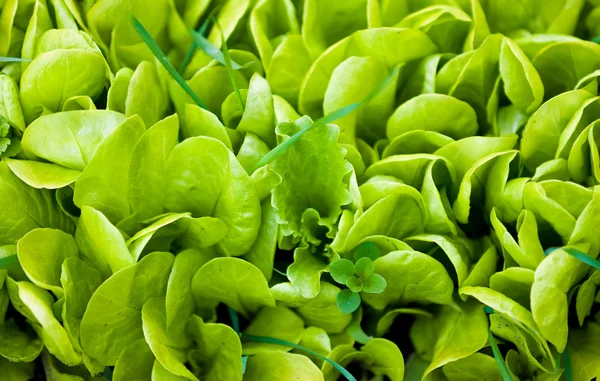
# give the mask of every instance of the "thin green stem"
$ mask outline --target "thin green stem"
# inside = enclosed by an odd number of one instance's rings
[[[500,351],[496,341],[491,331],[489,331],[489,340],[496,362],[504,380],[505,381],[514,381],[512,377],[504,359]]]
[[[141,23],[135,16],[131,16],[131,22],[134,29],[153,54],[167,71],[183,89],[194,101],[199,106],[207,110],[207,107],[204,103],[194,92],[185,80],[173,66],[161,49]]]
[[[184,57],[182,61],[179,69],[179,73],[183,74],[185,70],[191,61],[195,52],[197,45],[195,39],[194,39]],[[220,7],[215,7],[211,12],[206,19],[199,28],[196,33],[202,36],[205,36],[207,30],[214,16]]]
[[[294,348],[302,351],[312,355],[330,364],[337,370],[349,381],[356,381],[356,378],[351,374],[343,367],[339,364],[318,353],[311,350],[301,345],[286,341],[269,337],[249,335],[242,334],[241,338],[246,340],[251,341],[270,344],[275,344]]]
[[[281,156],[307,132],[311,129],[327,124],[331,123],[346,116],[357,109],[361,106],[367,104],[397,76],[399,72],[399,67],[395,67],[392,71],[389,76],[385,78],[379,86],[362,100],[343,107],[323,117],[318,119],[295,134],[261,158],[255,167],[254,171],[268,164],[277,158]]]

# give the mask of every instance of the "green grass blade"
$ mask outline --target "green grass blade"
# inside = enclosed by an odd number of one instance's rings
[[[569,351],[565,349],[565,350],[562,355],[564,364],[565,376],[565,381],[573,381],[573,374],[571,362],[571,357]]]
[[[283,340],[267,337],[262,336],[246,335],[242,335],[242,338],[249,341],[280,345],[294,348],[310,354],[321,359],[322,360],[327,362],[333,366],[337,370],[349,381],[357,381],[355,377],[351,374],[343,367],[339,364],[303,346],[290,342]]]
[[[193,41],[185,55],[183,60],[178,71],[182,74],[185,70],[191,61],[197,46],[195,41]],[[216,13],[221,7],[217,6],[211,12],[196,32],[202,36],[205,36],[209,26],[212,20]]]
[[[199,32],[191,31],[191,33],[194,39],[194,44],[204,52],[210,57],[225,66],[227,66],[227,60],[225,52],[226,42],[223,43],[223,47],[224,51],[222,51],[214,45]],[[245,68],[247,66],[241,66],[236,62],[230,59],[231,66],[233,70],[239,70]],[[222,41],[225,41],[224,37]]]
[[[382,90],[387,86],[398,73],[400,68],[396,67],[384,81],[373,91],[362,100],[345,106],[323,117],[318,119],[313,124],[302,129],[284,142],[276,147],[267,154],[261,158],[255,167],[254,171],[263,166],[268,164],[285,153],[289,148],[299,140],[301,136],[311,129],[334,122],[334,121],[344,117],[359,108],[359,107],[368,103]]]
[[[248,356],[242,356],[241,360],[242,362],[242,374],[245,374],[246,369],[247,365]]]
[[[6,270],[12,267],[13,267],[19,263],[18,256],[16,254],[1,258],[0,259],[0,270]]]
[[[216,24],[219,29],[221,35],[222,41],[222,52],[224,63],[227,69],[228,75],[232,84],[234,91],[236,94],[240,103],[241,109],[243,112],[245,109],[245,102],[244,102],[236,82],[234,69],[233,66],[233,62],[230,57],[226,39],[223,33],[221,28],[216,19],[214,19],[214,23]],[[237,63],[235,64],[239,67]]]
[[[570,255],[582,262],[587,264],[599,270],[600,270],[600,261],[597,260],[589,256],[585,253],[577,249],[568,247],[561,248]],[[556,247],[551,247],[544,251],[546,256],[559,248]]]
[[[131,15],[131,22],[134,29],[146,45],[167,71],[184,90],[194,101],[199,106],[205,109],[207,109],[206,105],[202,101],[194,92],[181,75],[177,71],[170,62],[159,46],[154,40],[138,19]]]
[[[597,260],[593,258],[579,250],[572,248],[566,247],[562,249],[572,256],[580,261],[589,265],[599,270],[600,270],[600,261]]]
[[[240,334],[240,330],[239,317],[236,311],[234,310],[230,307],[228,307],[228,312],[232,323],[232,327],[234,330],[238,335]]]
[[[0,62],[29,62],[33,61],[31,59],[27,59],[16,57],[12,57],[0,56]]]
[[[557,356],[556,361],[556,365],[554,375],[555,380],[559,375],[563,354],[561,353],[560,352]]]
[[[500,351],[496,341],[491,331],[489,331],[489,341],[497,364],[504,380],[505,381],[514,381],[507,366],[503,357]]]

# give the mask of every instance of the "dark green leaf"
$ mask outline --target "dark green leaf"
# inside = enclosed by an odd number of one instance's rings
[[[357,310],[360,305],[361,301],[360,295],[347,289],[343,290],[337,294],[336,301],[338,307],[343,313],[348,314],[352,313]]]
[[[19,262],[18,257],[15,253],[15,255],[11,255],[6,257],[0,258],[0,270],[5,270],[10,268],[18,264]]]
[[[358,278],[355,276],[350,276],[346,281],[346,285],[352,292],[357,293],[362,291],[363,287],[362,282],[360,282]]]
[[[341,284],[345,284],[349,277],[354,276],[354,264],[350,260],[344,259],[340,259],[335,261],[330,264],[330,273],[332,277],[337,283]]]
[[[355,272],[356,275],[361,276],[368,276],[372,274],[374,270],[374,264],[372,259],[368,257],[365,257],[361,258],[357,261],[356,262],[354,266]]]
[[[381,252],[375,243],[371,242],[365,242],[356,249],[354,253],[354,258],[357,262],[360,258],[367,257],[374,261],[381,256]]]

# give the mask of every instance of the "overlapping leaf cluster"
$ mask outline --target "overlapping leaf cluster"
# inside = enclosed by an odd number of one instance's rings
[[[189,0],[0,0],[0,171],[0,380],[141,380],[262,381],[359,379],[364,380],[591,380],[600,375],[600,271],[591,266],[600,252],[600,97],[600,45],[592,41],[600,32],[600,2],[593,0],[229,0],[211,1]],[[348,311],[337,306],[343,293],[354,303]],[[284,143],[285,147],[265,166],[265,155]],[[356,254],[367,247],[378,251],[376,256]],[[368,96],[346,113],[338,111]],[[331,123],[312,123],[325,115]]]

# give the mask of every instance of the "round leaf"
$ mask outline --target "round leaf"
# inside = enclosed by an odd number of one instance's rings
[[[352,276],[347,279],[346,284],[346,285],[351,291],[355,292],[359,292],[362,290],[363,286],[361,281],[355,276]]]
[[[356,275],[361,276],[368,276],[372,274],[374,270],[374,266],[372,258],[364,257],[362,258],[361,258],[355,263],[354,268]]]
[[[358,246],[354,253],[354,258],[357,262],[360,258],[367,257],[371,259],[371,260],[375,260],[381,256],[381,252],[377,246],[374,242],[366,242]]]
[[[340,259],[335,261],[330,264],[330,273],[333,278],[336,282],[341,284],[345,284],[349,277],[353,276],[355,271],[354,264],[350,260],[346,259]]]
[[[384,291],[387,285],[386,279],[380,275],[376,274],[372,274],[366,278],[363,282],[363,286],[362,291],[368,293],[380,293]]]
[[[357,310],[361,303],[361,299],[358,293],[353,292],[349,290],[343,290],[337,294],[336,300],[338,307],[343,313],[348,314],[352,313]]]

